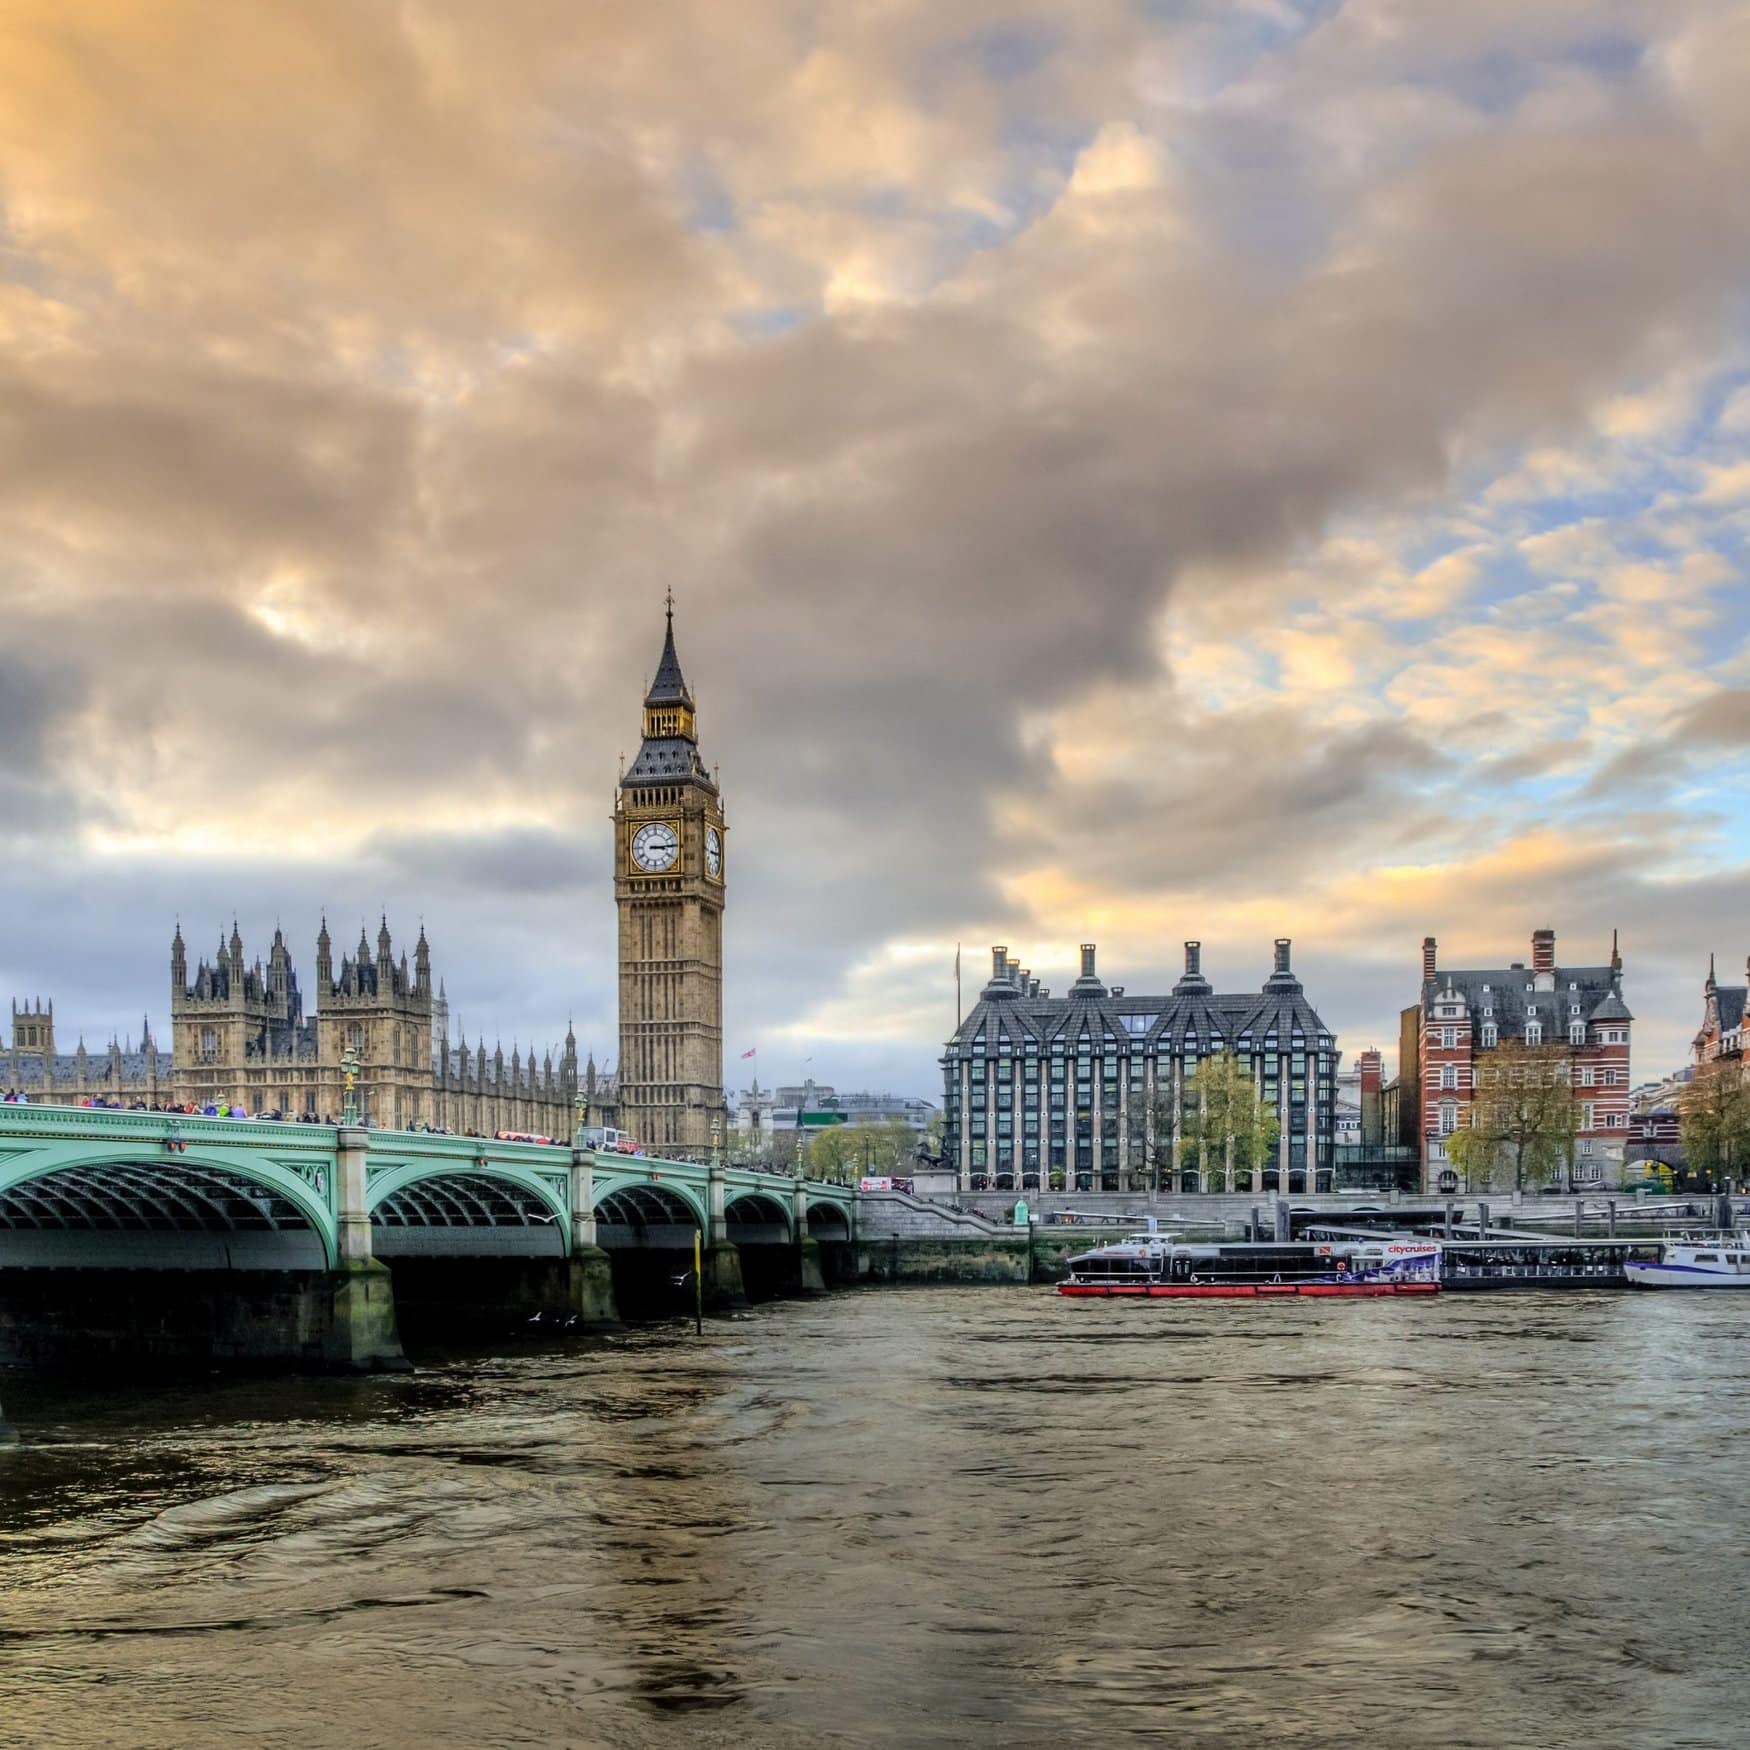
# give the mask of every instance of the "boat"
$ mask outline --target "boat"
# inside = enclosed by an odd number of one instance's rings
[[[1140,1234],[1072,1258],[1069,1276],[1057,1288],[1066,1297],[1113,1298],[1255,1299],[1289,1297],[1370,1298],[1440,1291],[1440,1248],[1437,1242],[1396,1239],[1348,1243],[1280,1243],[1186,1244],[1163,1235]]]
[[[1622,1267],[1630,1286],[1659,1289],[1750,1289],[1750,1235],[1728,1234],[1667,1239],[1660,1243],[1656,1259],[1629,1258]]]

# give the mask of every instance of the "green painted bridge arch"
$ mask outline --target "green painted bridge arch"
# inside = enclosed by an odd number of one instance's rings
[[[277,1147],[262,1147],[259,1129],[245,1121],[211,1120],[199,1128],[175,1115],[0,1105],[0,1263],[21,1267],[190,1269],[211,1268],[333,1269],[339,1257],[336,1162],[330,1132],[274,1137]]]
[[[494,1255],[563,1258],[571,1252],[570,1152],[545,1145],[502,1143],[486,1139],[388,1131],[353,1132],[365,1141],[364,1188],[373,1255],[392,1262],[396,1257]]]
[[[738,1235],[748,1243],[792,1242],[817,1222],[826,1236],[853,1232],[856,1193],[849,1188],[736,1168],[488,1139],[111,1109],[0,1103],[0,1263],[111,1263],[120,1267],[332,1269],[360,1256],[504,1254],[562,1257],[594,1245],[690,1245],[694,1229],[711,1245]]]

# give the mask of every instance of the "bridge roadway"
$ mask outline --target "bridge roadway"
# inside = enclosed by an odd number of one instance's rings
[[[747,1289],[817,1291],[822,1284],[820,1244],[855,1239],[859,1195],[848,1187],[739,1169],[468,1137],[117,1110],[0,1103],[0,1362],[40,1360],[82,1345],[114,1356],[139,1350],[163,1358],[298,1359],[347,1368],[403,1366],[396,1309],[449,1315],[450,1323],[542,1315],[573,1327],[613,1325],[620,1301],[690,1306],[693,1234],[703,1241],[705,1302],[716,1308],[741,1302]]]

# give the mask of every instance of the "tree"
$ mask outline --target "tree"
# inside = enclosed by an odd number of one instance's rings
[[[1471,1189],[1490,1190],[1498,1173],[1506,1173],[1513,1191],[1550,1180],[1566,1169],[1571,1176],[1576,1112],[1568,1052],[1562,1046],[1536,1046],[1510,1041],[1481,1055],[1476,1062],[1473,1094],[1466,1121],[1446,1139],[1448,1155]]]
[[[1197,1171],[1202,1189],[1232,1188],[1237,1174],[1249,1181],[1252,1172],[1273,1162],[1280,1137],[1280,1120],[1274,1108],[1262,1099],[1249,1065],[1232,1052],[1223,1052],[1202,1060],[1184,1084],[1187,1092],[1196,1096],[1196,1109],[1186,1114],[1181,1132],[1180,1168]],[[1157,1161],[1170,1162],[1172,1108],[1170,1096],[1156,1111]]]
[[[848,1184],[860,1173],[863,1159],[862,1147],[847,1124],[809,1128],[801,1152],[806,1172],[810,1177]]]
[[[1724,1191],[1741,1180],[1750,1166],[1750,1086],[1737,1059],[1713,1059],[1701,1065],[1679,1099],[1679,1132],[1684,1152],[1684,1169],[1687,1175],[1704,1176],[1710,1187]]]
[[[917,1134],[904,1121],[892,1120],[874,1124],[854,1126],[850,1134],[853,1145],[860,1145],[862,1152],[859,1171],[870,1176],[909,1176],[916,1164]]]

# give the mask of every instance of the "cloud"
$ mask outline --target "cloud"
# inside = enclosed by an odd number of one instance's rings
[[[0,32],[9,78],[0,103],[0,532],[10,697],[1,694],[16,902],[40,907],[55,869],[77,868],[86,899],[134,883],[140,909],[262,878],[306,914],[337,884],[448,910],[447,953],[551,1032],[567,980],[602,1014],[614,963],[603,820],[672,583],[709,758],[721,760],[733,834],[731,1026],[794,1035],[827,1002],[842,1040],[927,1010],[902,944],[944,944],[979,926],[1073,942],[1078,914],[1275,904],[1336,932],[1349,870],[1519,840],[1525,817],[1602,779],[1677,780],[1694,736],[1657,727],[1736,650],[1733,455],[1681,453],[1687,418],[1731,371],[1750,241],[1750,139],[1728,79],[1734,25],[1704,5],[1612,5],[1603,55],[1596,8],[1549,1],[1416,12],[1376,3],[1309,18],[1204,7],[1163,23],[1116,4],[819,7],[809,20],[757,3],[587,10],[309,7],[263,20],[193,8],[12,7]],[[929,1086],[935,1040],[916,1038],[916,1081]]]

